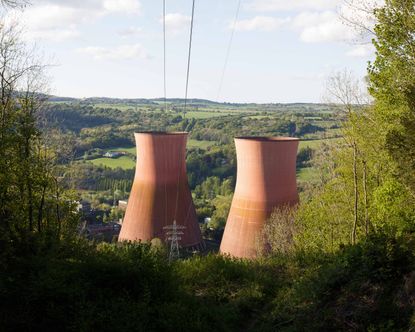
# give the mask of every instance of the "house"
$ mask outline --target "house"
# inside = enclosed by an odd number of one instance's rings
[[[106,152],[103,156],[103,157],[112,158],[117,158],[126,154],[126,152],[120,151],[110,151]]]
[[[121,210],[126,210],[127,208],[128,201],[126,200],[119,200],[118,203],[118,208],[123,209]]]

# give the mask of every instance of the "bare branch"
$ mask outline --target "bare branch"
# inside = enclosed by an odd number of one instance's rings
[[[294,248],[294,237],[297,231],[295,222],[297,207],[287,206],[282,206],[275,209],[266,223],[262,232],[257,240],[257,252],[262,255],[280,253],[287,254]]]
[[[344,24],[354,29],[359,35],[358,40],[354,41],[360,44],[369,44],[375,36],[374,28],[376,21],[375,14],[375,10],[383,5],[383,0],[343,0],[343,5],[339,8],[338,13],[340,17]]]
[[[22,8],[26,6],[31,4],[32,3],[28,0],[0,0],[0,5],[6,8]]]

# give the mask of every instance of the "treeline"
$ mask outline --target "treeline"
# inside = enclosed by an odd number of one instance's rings
[[[144,131],[185,131],[190,132],[190,138],[200,140],[215,141],[221,144],[231,144],[235,136],[261,135],[266,136],[289,136],[304,137],[308,134],[315,134],[320,135],[331,127],[325,120],[319,124],[317,120],[309,119],[300,113],[288,114],[281,113],[278,117],[272,114],[256,116],[255,113],[243,113],[226,116],[215,117],[204,119],[186,118],[181,114],[173,112],[166,112],[162,109],[152,111],[144,110],[119,110],[112,108],[106,108],[87,106],[80,104],[62,104],[50,104],[45,107],[43,116],[45,129],[58,128],[63,132],[72,133],[76,138],[76,153],[78,157],[88,150],[96,148],[108,148],[118,146],[128,146],[134,144],[133,132]]]
[[[124,192],[128,192],[131,189],[132,181],[134,177],[134,169],[125,170],[120,168],[114,169],[106,167],[95,166],[89,163],[77,163],[67,167],[64,184],[67,188],[81,190],[103,191],[112,190],[120,190]]]

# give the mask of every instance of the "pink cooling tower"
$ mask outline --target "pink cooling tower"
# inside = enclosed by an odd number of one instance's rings
[[[281,206],[292,206],[298,204],[298,196],[296,184],[296,158],[299,139],[286,137],[240,137],[235,139],[237,158],[237,182],[231,207],[219,252],[242,258],[255,258],[257,254],[257,240],[265,222],[270,216],[274,208]]]
[[[162,227],[173,224],[175,219],[177,224],[185,227],[180,244],[184,247],[198,247],[203,243],[197,220],[194,206],[188,184],[185,161],[187,133],[144,132],[135,134],[137,153],[137,162],[134,180],[120,234],[119,241],[138,241],[150,241],[155,238],[166,240],[166,230]]]

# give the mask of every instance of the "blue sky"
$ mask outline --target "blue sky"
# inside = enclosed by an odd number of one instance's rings
[[[327,76],[347,67],[359,77],[365,76],[367,62],[374,56],[370,45],[357,44],[358,37],[355,31],[340,21],[338,13],[346,10],[341,0],[243,0],[222,88],[219,94],[220,79],[237,6],[239,0],[196,0],[194,35],[189,90],[189,97],[235,102],[321,102]],[[26,39],[37,44],[42,51],[55,65],[50,69],[51,93],[62,96],[84,97],[99,96],[129,98],[143,97],[148,98],[163,96],[162,37],[162,0],[34,0],[32,5],[23,12],[8,13],[24,24]],[[167,0],[167,97],[183,97],[185,88],[186,60],[191,8],[191,0]]]

